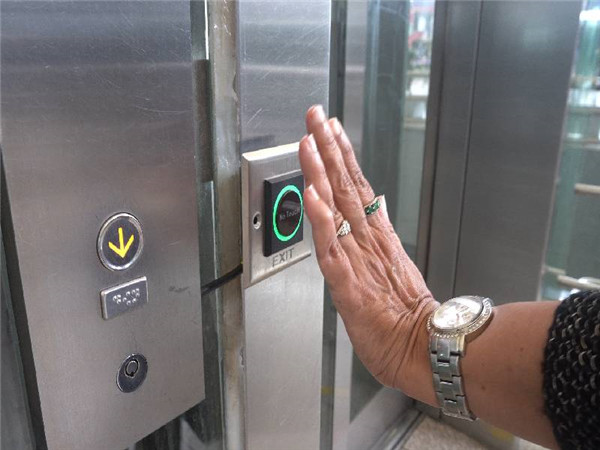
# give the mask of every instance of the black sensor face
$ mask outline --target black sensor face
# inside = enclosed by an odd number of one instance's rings
[[[299,170],[285,175],[270,179],[265,181],[265,225],[264,256],[269,256],[274,253],[289,247],[303,239],[303,219],[304,215],[303,202],[304,178]]]
[[[280,193],[278,197],[279,200],[274,207],[275,225],[274,229],[276,236],[279,240],[285,241],[293,238],[294,234],[298,232],[303,213],[302,208],[303,204],[302,195],[294,185],[287,185]]]

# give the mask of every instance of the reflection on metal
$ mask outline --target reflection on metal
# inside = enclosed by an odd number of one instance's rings
[[[351,397],[353,352],[352,345],[341,316],[337,314],[336,334],[335,365],[334,364],[335,374],[333,387],[334,405],[333,403],[332,444],[332,450],[346,450],[348,447],[348,436],[350,425],[350,407]]]
[[[575,186],[575,193],[585,195],[600,195],[600,185],[587,184],[581,183],[576,183]]]
[[[579,2],[555,2],[551,9],[538,2],[517,1],[513,2],[485,2],[481,12],[481,21],[468,148],[468,158],[463,201],[452,207],[462,207],[455,289],[457,293],[472,292],[485,293],[501,303],[516,301],[529,301],[538,298],[539,284],[551,215],[564,115],[578,26]]]
[[[4,243],[0,229],[0,306],[1,378],[1,384],[0,407],[2,412],[1,419],[0,448],[5,449],[33,450],[36,448],[35,443],[23,377],[23,366],[21,360],[21,353],[19,349],[19,341],[15,324],[15,320],[5,258]],[[5,189],[4,180],[4,173],[2,173],[2,184],[0,189]],[[3,197],[2,214],[6,214],[5,206]]]
[[[579,290],[585,290],[600,289],[600,279],[592,277],[583,277],[579,278],[579,279],[564,275],[558,275],[557,278],[558,282],[566,286]]]
[[[343,124],[359,160],[362,161],[363,122],[364,108],[364,92],[366,55],[367,49],[367,1],[348,1],[347,7],[345,54],[345,66],[343,110]]]
[[[415,408],[411,408],[405,412],[389,430],[383,434],[377,443],[373,446],[371,448],[379,450],[393,450],[402,449],[404,445],[421,422],[424,416]]]
[[[556,2],[552,11],[535,2],[477,2],[436,2],[436,33],[440,32],[438,44],[434,43],[434,62],[438,64],[432,75],[443,79],[437,113],[437,136],[431,143],[436,149],[431,158],[435,176],[426,280],[435,297],[443,299],[466,292],[484,293],[501,302],[536,299],[553,192],[570,68],[576,38],[578,2]],[[444,416],[443,420],[451,423],[495,448],[517,448],[519,444],[512,436],[502,435],[480,422],[470,423]],[[420,406],[434,415],[439,415],[439,410]]]
[[[3,202],[2,227],[10,232],[11,282],[22,285],[13,293],[38,448],[124,448],[200,402],[204,394],[198,242],[194,156],[189,2],[70,1],[12,2],[2,2],[2,146],[11,223],[7,219]],[[132,211],[144,226],[145,248],[138,262],[123,272],[111,272],[101,265],[96,250],[97,234],[106,218],[121,211]],[[146,275],[152,302],[106,322],[101,315],[99,292],[103,289]],[[142,387],[127,395],[116,387],[116,372],[126,355],[143,352],[151,369]]]
[[[398,420],[408,409],[414,401],[399,391],[385,387],[378,391],[374,398],[362,409],[352,422],[349,430],[347,448],[349,450],[362,450],[372,448],[380,440],[382,435],[394,425]]]
[[[469,139],[481,10],[481,1],[466,2],[436,2],[436,23],[434,35],[430,108],[425,156],[425,169],[435,181],[424,182],[422,199],[430,201],[429,207],[422,206],[421,221],[423,228],[419,233],[420,250],[417,255],[421,270],[425,272],[428,286],[436,298],[445,299],[454,297],[454,287],[459,246],[459,239]],[[428,214],[431,223],[429,228],[424,214]],[[430,239],[428,247],[423,240],[427,235]]]

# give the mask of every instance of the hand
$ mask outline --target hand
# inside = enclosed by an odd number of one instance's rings
[[[359,167],[349,140],[336,118],[328,121],[321,106],[314,106],[307,112],[306,121],[308,133],[300,142],[299,156],[307,187],[304,194],[306,213],[312,225],[317,259],[330,291],[334,303],[343,320],[357,355],[372,374],[385,385],[401,389],[407,394],[424,401],[435,402],[429,365],[428,340],[426,325],[427,317],[437,305],[417,268],[407,255],[388,217],[385,204],[373,215],[366,217],[363,207],[374,199],[374,192]],[[350,234],[338,238],[337,231],[344,218],[348,220],[352,230]]]

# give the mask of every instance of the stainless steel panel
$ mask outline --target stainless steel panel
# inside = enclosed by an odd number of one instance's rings
[[[332,432],[332,450],[346,450],[348,447],[348,440],[350,425],[350,412],[351,396],[352,376],[353,350],[352,345],[341,316],[337,314],[335,361],[335,373],[333,390],[334,400]]]
[[[346,46],[345,65],[343,124],[359,160],[362,161],[362,151],[364,108],[364,89],[367,53],[367,33],[368,1],[351,1],[347,3]]]
[[[19,340],[17,334],[8,279],[2,234],[0,230],[0,327],[1,359],[0,363],[1,371],[0,405],[1,411],[0,448],[5,449],[34,450],[35,446],[23,376],[23,367],[21,361],[21,354],[19,350]]]
[[[246,424],[247,425],[247,449],[284,449],[294,450],[317,449],[319,445],[320,421],[323,283],[316,261],[311,257],[249,288],[244,291],[244,311],[246,334],[245,361],[246,365],[247,397]]]
[[[536,299],[548,232],[567,94],[567,90],[577,33],[580,3],[567,1],[553,2],[551,9],[543,2],[494,2],[483,3],[470,137],[455,291],[459,293],[476,293],[488,295],[498,303]]]
[[[331,0],[284,1],[280,0],[241,0],[238,5],[239,79],[241,146],[242,152],[280,145],[298,140],[305,133],[303,116],[310,105],[320,103],[327,107],[329,83],[330,18]]]
[[[244,266],[243,277],[244,287],[248,287],[271,276],[276,273],[286,269],[311,255],[312,245],[312,235],[309,222],[305,220],[303,225],[304,229],[303,240],[293,245],[285,250],[286,260],[279,259],[279,252],[272,256],[265,257],[263,253],[265,221],[270,220],[266,215],[264,200],[264,181],[273,177],[296,171],[300,169],[298,157],[298,143],[294,143],[253,152],[248,152],[242,155],[242,219],[243,241],[243,256]],[[253,221],[255,216],[259,218],[260,228],[254,226]]]
[[[83,448],[104,449],[124,448],[203,399],[202,339],[191,87],[190,2],[104,2],[2,2],[2,128],[4,159],[15,243],[22,283],[22,302],[32,349],[25,372],[35,373],[39,398],[33,398],[38,422],[42,416],[47,447],[57,449]],[[146,239],[143,254],[133,267],[118,274],[104,268],[97,257],[96,240],[102,223],[115,212],[128,211],[141,221]],[[104,288],[147,275],[150,297],[146,306],[107,321],[102,318],[99,293]],[[149,373],[142,387],[126,395],[116,387],[116,373],[125,356],[140,352],[148,359]]]
[[[250,450],[319,448],[320,418],[323,300],[323,283],[315,258],[312,256],[245,290],[243,294],[245,337],[246,401],[246,448]],[[296,2],[242,0],[237,3],[238,13],[238,98],[240,110],[240,145],[243,152],[295,142],[305,133],[303,117],[307,108],[314,103],[327,104],[329,79],[330,15],[331,5],[329,0],[317,0]]]
[[[454,296],[455,271],[458,252],[463,197],[471,119],[471,113],[481,10],[481,2],[477,1],[459,2],[438,2],[436,9],[436,21],[433,50],[436,66],[432,68],[432,78],[439,80],[439,84],[432,82],[432,88],[439,86],[440,91],[436,110],[431,110],[428,133],[438,133],[427,140],[429,145],[433,145],[435,154],[435,183],[424,183],[423,188],[433,188],[430,230],[426,228],[429,221],[421,219],[424,229],[419,234],[419,239],[429,236],[430,245],[421,245],[427,252],[426,281],[435,297],[442,301]]]

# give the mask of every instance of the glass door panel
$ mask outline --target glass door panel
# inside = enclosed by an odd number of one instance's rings
[[[339,114],[352,142],[364,172],[377,194],[385,194],[388,212],[409,256],[415,260],[417,249],[417,238],[420,225],[419,218],[431,59],[435,4],[434,0],[413,1],[368,1],[346,2],[346,19],[344,93],[343,111]],[[332,448],[337,449],[371,448],[386,430],[393,426],[412,401],[398,392],[384,387],[375,380],[352,351],[342,321],[337,319],[335,383]]]
[[[551,230],[541,291],[542,299],[560,299],[577,290],[600,288],[600,234],[597,227],[600,222],[600,0],[590,0],[585,2],[580,15],[579,39],[571,79],[566,116],[561,161]]]
[[[371,50],[366,57],[366,65],[363,137],[361,156],[363,168],[376,193],[385,194],[390,216],[408,254],[413,260],[416,255],[423,157],[424,149],[434,15],[434,0],[403,2],[371,2],[368,12],[367,48]],[[353,358],[350,415],[352,421],[382,387],[364,367],[355,354]]]

